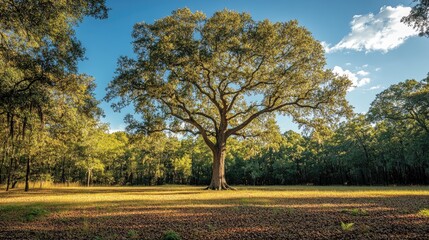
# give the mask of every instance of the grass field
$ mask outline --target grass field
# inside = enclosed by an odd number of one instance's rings
[[[312,186],[238,187],[238,191],[206,191],[200,187],[180,186],[163,186],[161,187],[126,187],[60,188],[38,189],[25,193],[20,189],[8,192],[0,191],[0,239],[162,239],[163,234],[169,230],[175,231],[184,239],[429,239],[429,187],[320,187]]]

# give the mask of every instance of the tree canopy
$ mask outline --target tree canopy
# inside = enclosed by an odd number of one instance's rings
[[[408,120],[412,120],[429,135],[429,77],[421,81],[409,80],[392,85],[387,89],[377,95],[376,99],[372,102],[370,110],[370,117],[374,120],[380,120],[387,119],[395,121]]]
[[[249,14],[225,10],[217,12],[211,17],[207,17],[201,12],[193,13],[187,8],[174,11],[171,15],[151,23],[136,23],[133,31],[135,58],[121,57],[118,62],[117,75],[109,85],[106,99],[111,100],[119,96],[120,100],[112,105],[118,109],[133,102],[136,112],[141,114],[143,121],[139,123],[129,118],[130,123],[148,133],[158,131],[188,132],[201,135],[214,154],[214,163],[212,183],[209,187],[214,189],[227,188],[223,173],[223,163],[226,141],[231,136],[251,136],[250,126],[276,112],[291,116],[297,122],[311,125],[315,119],[334,120],[349,110],[345,95],[351,81],[343,77],[337,76],[325,68],[324,52],[321,44],[312,37],[309,31],[298,25],[297,21],[282,23],[273,23],[268,20],[254,21]]]

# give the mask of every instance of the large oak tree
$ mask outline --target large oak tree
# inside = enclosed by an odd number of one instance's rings
[[[127,105],[133,103],[136,111],[144,120],[137,125],[147,133],[158,131],[188,132],[194,134],[200,134],[213,154],[212,179],[208,189],[230,189],[225,179],[225,159],[227,139],[233,136],[246,136],[251,134],[251,125],[275,113],[285,114],[302,124],[311,124],[313,119],[334,120],[349,109],[345,96],[351,81],[343,77],[337,76],[325,68],[324,52],[320,43],[313,38],[308,30],[298,25],[297,21],[284,22],[254,21],[249,14],[225,10],[217,12],[211,17],[207,17],[201,12],[192,12],[188,9],[179,9],[171,15],[156,21],[152,24],[142,22],[135,25],[133,31],[135,58],[123,57],[119,58],[117,73],[108,88],[107,100],[120,99],[112,104],[118,110]],[[134,124],[136,120],[128,120]]]

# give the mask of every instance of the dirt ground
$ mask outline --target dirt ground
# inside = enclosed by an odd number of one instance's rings
[[[175,231],[184,239],[368,239],[429,239],[429,216],[425,216],[421,211],[429,208],[429,187],[327,187],[305,186],[270,187],[238,187],[238,191],[207,191],[201,187],[177,186],[163,186],[161,187],[113,187],[36,189],[26,193],[19,189],[8,192],[0,191],[0,239],[162,239],[163,234],[169,230]],[[341,223],[352,225],[348,229],[342,228]]]

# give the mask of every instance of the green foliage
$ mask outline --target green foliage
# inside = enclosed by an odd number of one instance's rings
[[[64,129],[68,121],[83,116],[97,121],[101,113],[93,93],[95,87],[93,79],[83,74],[77,74],[77,67],[78,61],[84,59],[84,49],[76,38],[74,29],[85,16],[91,16],[97,18],[107,18],[107,9],[104,0],[79,0],[71,2],[50,0],[46,1],[28,0],[30,1],[0,0],[0,50],[0,124],[2,139],[2,156],[9,165],[10,170],[14,164],[13,170],[8,172],[8,178],[7,189],[15,184],[18,179],[25,179],[27,192],[29,179],[35,176],[28,176],[32,172],[29,166],[46,165],[46,158],[41,157],[49,147],[44,146],[51,144],[52,148],[61,147],[61,137],[52,133],[61,128],[62,132],[74,132],[75,129]],[[14,158],[21,159],[14,163]],[[48,127],[56,130],[51,131]]]
[[[346,213],[354,216],[364,216],[368,215],[368,212],[366,210],[357,208],[353,208],[355,209],[345,209],[341,210],[342,213]]]
[[[165,232],[162,238],[162,240],[181,240],[181,239],[180,235],[176,232],[172,230],[169,230]]]
[[[45,216],[49,215],[50,211],[48,211],[45,207],[38,205],[3,205],[5,206],[0,206],[0,220],[20,220],[29,222],[38,220],[39,219],[44,217]]]
[[[127,237],[130,239],[138,239],[139,237],[139,235],[137,231],[135,230],[129,230],[127,233]]]
[[[354,223],[345,223],[341,221],[341,229],[346,232],[352,231],[354,229],[353,226],[354,228]]]
[[[21,218],[24,218],[21,216],[25,215],[24,213],[29,209],[23,206],[15,205],[1,205],[0,208],[0,220],[4,221],[9,220],[13,220]]]
[[[41,217],[45,216],[49,214],[49,211],[41,207],[32,207],[34,208],[29,208],[24,216],[24,219],[27,221],[33,221],[38,219]]]
[[[294,210],[296,209],[289,207],[285,209],[286,213],[291,214],[292,214],[296,211]]]
[[[64,90],[68,84],[74,85],[82,75],[74,75],[77,71],[77,64],[84,56],[84,51],[80,43],[75,37],[74,27],[86,16],[92,16],[98,18],[107,18],[107,9],[103,0],[80,0],[69,3],[62,1],[46,1],[42,2],[34,0],[28,1],[14,1],[0,0],[0,12],[2,12],[0,35],[1,42],[0,65],[0,90],[0,110],[24,119],[23,112],[32,112],[41,116],[44,111],[49,111],[49,101],[56,101],[55,94]]]
[[[84,217],[86,218],[83,218],[82,225],[82,230],[85,232],[89,232],[90,230],[90,223],[88,219],[89,218]]]
[[[215,226],[212,224],[208,224],[206,225],[208,229],[208,230],[212,232],[216,230],[217,229],[216,226]]]
[[[429,217],[429,209],[425,209],[427,208],[421,210],[417,213],[422,216]]]
[[[408,80],[391,86],[378,95],[374,101],[371,104],[369,115],[371,119],[377,121],[385,119],[392,121],[400,121],[404,122],[408,121],[412,121],[424,131],[429,134],[429,78],[429,77],[419,82],[415,80]]]

